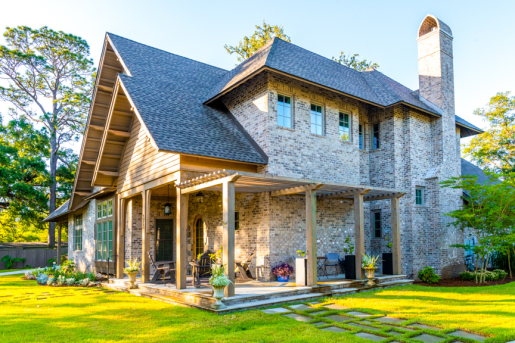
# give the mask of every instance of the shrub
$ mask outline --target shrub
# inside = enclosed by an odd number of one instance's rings
[[[79,285],[84,287],[88,285],[90,281],[88,278],[84,278],[82,279],[77,281],[77,282]]]
[[[290,275],[294,272],[294,268],[287,263],[283,262],[280,262],[279,264],[275,266],[272,270],[272,273],[277,276],[279,276],[286,277]]]
[[[423,269],[419,271],[418,276],[419,279],[426,283],[432,284],[436,284],[440,281],[440,277],[437,275],[432,267],[427,266],[423,268]]]
[[[474,280],[475,278],[475,273],[467,271],[463,271],[465,272],[460,273],[459,276],[462,279],[468,281]]]
[[[72,278],[68,278],[66,279],[66,283],[68,286],[72,286],[74,285],[76,281],[75,278],[71,277]]]
[[[0,261],[3,262],[5,262],[6,266],[6,269],[10,269],[14,263],[15,262],[25,262],[26,258],[16,258],[18,257],[13,258],[8,255],[5,255]]]
[[[494,271],[493,269],[493,273],[497,274],[498,276],[498,280],[503,280],[507,277],[508,273],[505,271],[501,269],[495,269]]]
[[[44,274],[39,274],[36,279],[39,284],[46,284],[48,279],[48,275]]]
[[[92,282],[96,281],[97,278],[94,272],[90,272],[86,274],[86,277]]]
[[[45,284],[49,285],[52,285],[54,283],[55,279],[54,277],[48,277],[47,279],[47,283]]]

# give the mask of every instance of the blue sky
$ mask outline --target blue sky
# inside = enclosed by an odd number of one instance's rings
[[[224,44],[236,45],[241,38],[254,32],[254,25],[262,23],[263,19],[268,23],[282,25],[295,44],[329,58],[338,55],[341,50],[347,53],[359,53],[361,58],[372,60],[380,65],[380,71],[412,89],[418,89],[417,30],[426,14],[433,14],[449,25],[453,31],[456,104],[456,114],[483,128],[484,123],[472,114],[473,110],[486,104],[497,91],[515,91],[514,37],[515,27],[515,1],[393,1],[201,1],[71,1],[3,1],[0,15],[0,27],[22,25],[39,27],[44,25],[80,36],[90,43],[92,57],[98,64],[105,32],[108,31],[170,52],[230,70],[235,66],[236,57],[225,52]],[[2,105],[0,110],[5,113]]]

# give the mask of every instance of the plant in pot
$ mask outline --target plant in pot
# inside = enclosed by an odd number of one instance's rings
[[[219,250],[212,254],[209,254],[209,256],[212,262],[212,268],[217,267],[221,267],[222,265],[223,247],[224,246],[220,246]],[[197,258],[200,259],[200,256]]]
[[[368,281],[366,285],[371,286],[372,286],[376,285],[374,281],[373,280],[375,272],[379,259],[379,255],[374,257],[374,256],[363,254],[362,261],[362,268],[366,271],[366,275],[368,279]]]
[[[130,289],[135,288],[136,275],[138,274],[140,265],[141,263],[137,261],[137,258],[134,258],[134,260],[131,260],[125,261],[128,266],[129,267],[124,268],[124,273],[128,275],[129,276],[129,280],[131,284]]]
[[[385,237],[385,239],[387,243],[388,252],[383,252],[382,255],[383,262],[382,264],[383,268],[382,270],[382,274],[386,274],[391,275],[393,274],[393,254],[391,250],[392,249],[392,245],[391,238],[389,237]]]
[[[351,241],[349,236],[347,236],[344,241],[345,247],[344,245],[343,251],[345,254],[344,269],[345,267],[345,278],[348,279],[356,279],[356,268],[355,255],[353,255],[354,251],[354,246],[352,242]]]
[[[226,306],[221,302],[224,296],[224,288],[232,283],[229,279],[225,273],[225,265],[216,266],[215,264],[211,270],[212,275],[209,280],[209,284],[212,286],[214,291],[213,296],[217,301],[212,305],[212,308],[217,309],[222,308]]]
[[[281,262],[273,268],[272,271],[273,274],[276,275],[279,282],[288,282],[289,280],[290,275],[294,272],[294,268],[287,263],[283,262]]]

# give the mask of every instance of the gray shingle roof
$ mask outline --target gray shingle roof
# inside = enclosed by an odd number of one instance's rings
[[[462,158],[461,161],[461,173],[462,175],[466,175],[477,176],[477,181],[482,184],[483,184],[488,181],[488,178],[481,168],[470,162]]]
[[[265,165],[266,161],[261,152],[256,149],[245,134],[237,127],[228,113],[203,104],[203,100],[214,86],[228,71],[218,68],[141,44],[109,33],[108,36],[127,67],[131,75],[119,75],[158,148],[167,151],[261,164]]]
[[[69,200],[68,200],[64,203],[47,217],[42,221],[45,222],[52,222],[52,218],[53,219],[61,215],[66,214],[69,210]]]

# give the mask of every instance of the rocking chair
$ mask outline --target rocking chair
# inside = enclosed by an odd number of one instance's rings
[[[209,256],[212,252],[208,250],[201,255],[200,259],[196,259],[192,262],[189,263],[192,268],[193,280],[193,286],[196,288],[200,288],[201,282],[200,277],[211,274],[211,260]]]
[[[175,261],[166,261],[154,262],[152,255],[148,251],[149,258],[151,263],[155,270],[154,274],[149,283],[157,283],[160,279],[164,282],[166,280],[170,280],[172,284],[176,282],[176,276]]]
[[[251,254],[250,254],[246,260],[240,262],[236,262],[237,272],[237,278],[241,278],[245,281],[249,281],[254,278],[251,273],[249,269],[250,265],[252,264],[252,260],[255,256],[256,252],[255,248]]]

